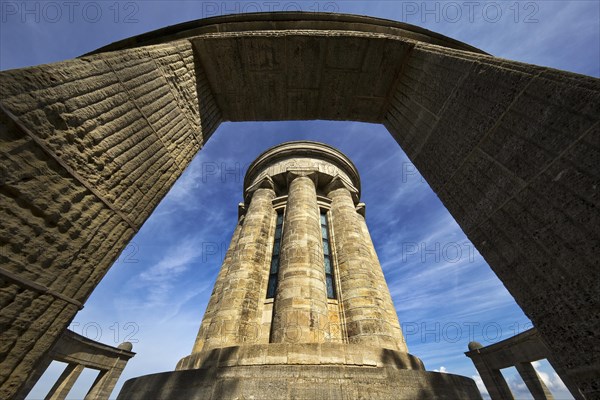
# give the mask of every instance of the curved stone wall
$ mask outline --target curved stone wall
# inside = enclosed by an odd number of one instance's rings
[[[413,400],[418,399],[463,400],[476,400],[482,398],[473,380],[458,375],[383,367],[373,367],[369,368],[348,366],[324,365],[283,365],[273,369],[271,365],[257,366],[229,366],[207,370],[200,369],[179,371],[150,375],[127,381],[117,399],[122,400],[145,400],[149,398],[158,400],[179,399],[187,399],[194,400],[236,398],[273,399],[333,399]]]

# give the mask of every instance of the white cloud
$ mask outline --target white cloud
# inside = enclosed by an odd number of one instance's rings
[[[532,364],[540,378],[552,394],[555,399],[560,400],[574,399],[558,375],[547,361],[545,360],[532,362]],[[514,367],[512,367],[502,371],[508,384],[515,397],[519,399],[531,399],[532,395],[523,380]]]
[[[435,369],[432,371],[437,372],[444,373],[448,373],[447,368],[443,366],[442,365],[439,369]]]
[[[475,382],[477,386],[478,389],[482,395],[482,396],[485,400],[490,399],[490,397],[486,387],[482,380],[482,379],[478,373],[476,374],[471,376],[471,377]]]
[[[144,314],[150,314],[163,321],[168,320],[177,315],[182,305],[201,293],[210,290],[211,279],[203,279],[195,280],[193,285],[189,284],[191,279],[196,278],[198,274],[204,276],[213,274],[212,270],[191,269],[199,263],[203,248],[202,243],[198,240],[188,238],[164,250],[164,254],[155,264],[133,276],[126,285],[130,290],[120,293],[115,299],[115,305],[119,313],[131,315],[133,310],[137,315]]]
[[[539,360],[531,363],[541,379],[547,387],[551,390],[557,390],[566,391],[568,390],[558,374],[555,371],[545,372],[542,369],[542,364]]]

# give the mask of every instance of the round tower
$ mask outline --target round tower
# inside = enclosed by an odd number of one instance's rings
[[[426,372],[420,359],[408,353],[394,306],[365,221],[365,205],[360,202],[360,178],[356,167],[343,153],[326,144],[308,141],[295,141],[281,144],[264,151],[248,168],[244,181],[244,202],[239,204],[238,222],[216,281],[191,354],[178,362],[175,372],[144,376],[128,381],[118,399],[142,399],[149,395],[163,399],[194,398],[211,399],[234,398],[277,399],[300,398],[341,398],[402,399],[427,398],[478,399],[480,395],[472,379],[454,375]]]
[[[265,343],[333,343],[358,344],[403,352],[407,351],[393,303],[364,219],[364,204],[360,203],[360,179],[356,167],[344,154],[326,144],[304,141],[283,143],[265,151],[250,166],[244,180],[244,202],[240,206],[240,219],[218,278],[200,329],[193,354],[219,347]]]

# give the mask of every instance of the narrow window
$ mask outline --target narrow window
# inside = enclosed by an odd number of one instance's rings
[[[283,211],[281,208],[277,213],[276,227],[273,248],[267,292],[267,298],[274,298],[277,286],[278,279],[278,275],[280,256],[280,247],[282,234],[283,216]]]
[[[335,287],[333,277],[333,269],[332,265],[329,239],[328,224],[326,212],[322,211],[320,217],[323,246],[325,273],[326,280],[327,298],[333,299],[336,297],[335,292]]]

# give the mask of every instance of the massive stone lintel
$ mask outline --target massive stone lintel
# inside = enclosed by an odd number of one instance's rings
[[[597,397],[600,367],[597,311],[600,307],[600,273],[597,262],[600,216],[598,212],[600,85],[598,79],[492,57],[469,46],[416,27],[375,18],[313,13],[270,13],[217,17],[172,27],[126,40],[77,59],[0,73],[0,212],[1,314],[0,397],[10,398],[24,383],[124,247],[222,120],[315,119],[354,120],[384,123],[536,327],[562,367],[584,394]]]

